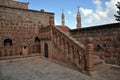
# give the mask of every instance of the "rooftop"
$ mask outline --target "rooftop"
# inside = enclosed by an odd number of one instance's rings
[[[65,32],[69,32],[70,30],[71,29],[67,26],[57,25],[55,26],[58,27],[61,31]]]

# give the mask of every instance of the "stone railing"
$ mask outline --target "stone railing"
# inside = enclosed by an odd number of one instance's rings
[[[74,63],[77,67],[84,71],[88,71],[90,73],[92,70],[93,72],[93,49],[94,47],[92,43],[92,39],[91,38],[86,41],[86,46],[81,44],[74,39],[72,37],[65,33],[61,31],[56,27],[51,25],[51,26],[41,28],[40,33],[40,39],[47,39],[51,40],[56,48],[60,50],[58,51],[62,51],[59,53],[63,53],[66,58],[70,60],[70,62]]]
[[[76,66],[83,70],[85,70],[86,62],[86,53],[85,49],[83,45],[79,45],[79,43],[78,43],[72,38],[63,32],[58,29],[58,28],[53,26],[52,28],[51,26],[51,39],[55,45],[55,46],[61,50],[61,52],[65,54],[66,58],[69,58],[71,61],[72,62],[76,64]]]

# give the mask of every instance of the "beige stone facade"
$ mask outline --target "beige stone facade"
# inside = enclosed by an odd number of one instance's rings
[[[15,8],[28,9],[28,3],[19,2],[11,0],[0,0],[0,5],[10,7]]]
[[[37,53],[40,53],[41,51],[40,37],[39,32],[40,34],[40,29],[49,25],[49,21],[52,17],[53,22],[54,20],[54,13],[46,12],[43,10],[39,11],[33,10],[31,10],[27,8],[28,4],[26,3],[18,2],[10,0],[1,0],[0,3],[0,35],[0,50],[1,56],[19,55],[25,55],[22,53],[25,53],[26,54],[26,51],[23,50],[26,50],[24,47],[27,47],[27,52],[28,52],[27,54]],[[54,22],[53,23],[54,25]]]
[[[54,13],[49,12],[45,12],[44,10],[39,11],[27,9],[28,4],[25,3],[15,2],[11,0],[2,0],[1,1],[2,4],[5,1],[5,5],[1,5],[0,3],[0,59],[4,59],[6,56],[8,60],[8,58],[20,56],[21,57],[26,57],[33,56],[37,55],[47,57],[45,58],[50,58],[55,60],[60,61],[65,63],[76,67],[83,71],[88,71],[86,72],[90,73],[93,71],[94,65],[93,61],[94,57],[94,47],[93,43],[95,43],[97,40],[95,40],[99,37],[101,39],[102,39],[101,36],[102,34],[105,36],[109,37],[108,39],[106,38],[105,37],[106,41],[109,40],[117,40],[116,38],[117,36],[116,35],[120,32],[118,27],[116,27],[112,26],[117,24],[112,24],[111,23],[112,29],[111,27],[105,28],[106,33],[97,33],[96,31],[101,32],[105,30],[103,28],[99,30],[96,28],[87,32],[88,31],[81,28],[80,30],[78,29],[70,31],[70,36],[69,33],[66,33],[56,26],[55,27],[54,20]],[[82,41],[80,41],[80,44],[76,39],[75,41],[76,35],[79,40],[79,36],[80,37]],[[93,39],[93,41],[92,42],[87,40],[88,37],[93,37]],[[109,34],[109,30],[112,31],[114,31],[113,34]],[[113,35],[114,33],[115,38],[111,38]],[[96,32],[96,35],[93,33]],[[88,35],[92,35],[93,36],[88,36]],[[100,43],[101,41],[98,40]],[[118,46],[117,49],[119,50]],[[119,25],[119,24],[116,25],[120,26]],[[83,32],[86,31],[86,33]],[[94,38],[95,36],[97,37],[95,38]],[[18,5],[20,6],[15,6]],[[107,36],[110,35],[112,36]]]
[[[70,35],[78,41],[83,44],[86,44],[86,39],[89,37],[93,37],[94,41],[93,44],[94,42],[95,48],[95,54],[100,55],[98,56],[102,56],[100,57],[105,60],[107,63],[120,65],[120,38],[119,40],[120,34],[120,23],[113,23],[115,24],[100,25],[101,26],[90,27],[86,28],[76,29],[70,31]]]

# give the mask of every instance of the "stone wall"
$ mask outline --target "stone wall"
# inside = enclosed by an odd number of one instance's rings
[[[0,5],[10,7],[15,8],[28,9],[28,3],[25,3],[16,1],[10,0],[0,0]]]
[[[18,46],[26,45],[26,46],[34,44],[35,38],[36,37],[39,35],[39,29],[42,27],[47,27],[45,26],[49,25],[49,17],[52,16],[53,16],[54,19],[54,14],[52,13],[38,11],[30,10],[19,9],[6,7],[0,6],[0,47],[4,46],[4,40],[7,39],[11,39],[14,46],[15,45],[20,45]]]
[[[120,23],[113,23],[115,24],[111,24],[98,26],[86,28],[76,29],[70,31],[70,35],[74,38],[81,43],[86,44],[86,42],[85,42],[88,37],[93,37],[94,39],[95,50],[95,54],[100,55],[100,56],[103,60],[104,58],[107,63],[116,64],[120,65]]]

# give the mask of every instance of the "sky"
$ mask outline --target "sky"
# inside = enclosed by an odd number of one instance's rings
[[[99,25],[109,24],[112,23],[116,23],[114,15],[118,9],[117,8],[115,5],[119,0],[17,0],[15,1],[25,2],[29,2],[29,9],[38,10],[44,9],[47,12],[51,12],[55,13],[55,25],[61,25],[61,17],[62,11],[64,11],[65,19],[65,25],[72,29],[75,29],[76,27],[76,15],[78,10],[78,6],[79,6],[79,10],[81,15],[81,21],[82,27],[89,27]]]

